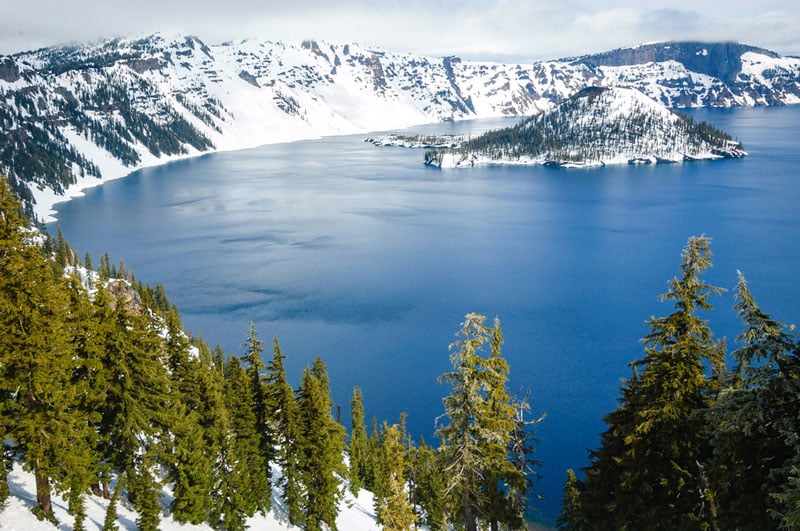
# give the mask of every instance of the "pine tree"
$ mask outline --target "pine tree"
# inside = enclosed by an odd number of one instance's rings
[[[381,458],[382,448],[381,436],[376,418],[372,416],[371,423],[371,431],[367,443],[367,450],[365,472],[365,488],[379,496],[382,492],[382,481],[384,477],[382,468],[383,462]]]
[[[534,491],[535,482],[539,479],[538,469],[541,465],[541,461],[533,457],[538,440],[535,435],[534,428],[545,419],[546,413],[534,419],[529,418],[531,407],[531,393],[528,389],[525,393],[512,399],[512,405],[514,409],[513,428],[509,443],[509,452],[511,461],[516,471],[508,482],[508,523],[510,527],[522,527],[524,523],[524,516],[530,505],[529,497]]]
[[[419,507],[422,511],[418,518],[432,531],[439,531],[446,529],[445,506],[443,501],[446,485],[446,481],[440,457],[434,449],[426,445],[425,441],[421,438],[418,448],[414,450],[413,465],[415,481],[412,497],[415,506]]]
[[[524,464],[518,467],[510,453],[514,442],[511,437],[517,430],[517,412],[506,389],[509,367],[501,352],[503,341],[499,321],[495,319],[495,324],[491,332],[490,354],[483,364],[485,385],[486,411],[482,429],[488,436],[482,447],[483,457],[490,462],[483,472],[483,493],[485,500],[481,511],[484,520],[488,522],[492,531],[496,531],[501,523],[512,529],[522,528],[524,523],[526,480],[526,471]]]
[[[744,276],[739,272],[735,308],[746,326],[738,338],[742,346],[732,354],[737,362],[736,371],[729,377],[729,385],[721,394],[718,402],[709,413],[709,423],[713,426],[714,458],[711,470],[719,512],[719,523],[722,528],[766,529],[780,524],[788,528],[793,528],[786,517],[799,506],[785,503],[781,494],[792,487],[793,467],[800,463],[800,446],[797,435],[800,431],[800,405],[797,398],[800,394],[800,355],[796,339],[786,332],[784,325],[775,321],[756,304]]]
[[[301,524],[304,529],[312,531],[320,530],[324,524],[330,529],[335,530],[338,511],[338,503],[342,494],[339,488],[340,482],[339,477],[344,477],[346,470],[343,464],[343,456],[345,436],[344,428],[333,420],[332,414],[333,404],[330,397],[329,382],[326,368],[321,359],[317,358],[311,368],[303,371],[298,399],[299,421],[298,443],[297,447],[300,478],[306,494],[306,504]]]
[[[102,360],[106,402],[98,427],[101,440],[101,449],[109,471],[125,477],[129,500],[138,511],[142,526],[150,528],[157,525],[160,509],[158,502],[158,482],[154,476],[164,452],[171,403],[169,374],[166,369],[166,361],[162,356],[162,341],[149,313],[130,307],[124,297],[118,300],[112,298],[103,287],[99,286],[95,299],[98,315],[113,326],[105,331],[100,339],[103,352]]]
[[[442,453],[446,463],[447,485],[445,497],[458,523],[465,526],[468,531],[477,531],[478,518],[484,518],[492,527],[509,515],[508,486],[518,482],[519,474],[510,461],[507,453],[513,428],[514,411],[505,388],[509,366],[501,354],[502,336],[498,320],[492,329],[484,325],[486,317],[475,313],[467,315],[459,334],[460,338],[451,345],[453,370],[439,378],[452,386],[451,394],[444,398],[445,413],[450,423],[440,428],[438,434],[446,442]],[[491,352],[485,358],[480,355],[488,343]]]
[[[302,495],[299,477],[298,452],[294,450],[298,433],[298,412],[293,390],[286,380],[284,361],[285,357],[282,353],[277,337],[273,341],[273,357],[267,368],[267,372],[265,392],[271,413],[270,418],[271,429],[275,436],[277,449],[276,460],[281,467],[283,473],[278,485],[282,493],[290,522],[294,525],[300,521],[302,512]]]
[[[270,412],[265,389],[262,380],[265,368],[261,355],[264,351],[264,342],[258,338],[254,323],[251,321],[249,327],[247,338],[243,346],[245,353],[241,358],[249,377],[255,417],[255,428],[259,436],[259,450],[262,457],[262,465],[263,473],[269,482],[271,474],[271,467],[270,462],[275,460],[275,447],[274,438],[269,421]],[[271,493],[268,489],[263,498],[259,503],[265,510],[269,511],[271,503]]]
[[[406,450],[403,444],[400,430],[397,424],[388,427],[384,422],[382,454],[386,464],[388,491],[386,497],[378,502],[377,511],[377,523],[387,530],[398,531],[410,530],[416,520],[413,510],[409,502],[404,475]]]
[[[587,470],[580,506],[584,519],[597,527],[623,529],[663,529],[696,528],[714,525],[703,464],[710,458],[709,434],[702,414],[713,400],[718,384],[717,378],[707,379],[704,363],[708,362],[716,376],[721,373],[724,344],[714,341],[706,322],[697,316],[697,312],[711,309],[708,297],[723,291],[703,281],[699,276],[711,266],[710,240],[703,236],[690,238],[682,256],[681,277],[670,281],[668,290],[660,299],[675,302],[675,311],[667,317],[653,318],[649,321],[650,333],[644,338],[645,358],[633,363],[633,377],[624,383],[619,408],[604,418],[609,427],[601,436],[601,448],[591,453],[591,463]]]
[[[174,388],[178,394],[175,419],[172,424],[174,454],[170,464],[170,479],[174,484],[171,508],[174,517],[177,521],[198,524],[209,519],[212,506],[212,497],[217,476],[216,469],[220,454],[220,431],[225,413],[221,378],[215,376],[208,347],[202,344],[198,347],[198,357],[189,357],[187,343],[183,348],[183,352],[178,365],[172,373]],[[172,359],[178,357],[173,354]]]
[[[366,485],[367,477],[367,461],[368,457],[367,438],[366,428],[364,422],[363,396],[360,387],[355,386],[351,400],[351,432],[349,448],[349,473],[350,489],[353,494],[357,496],[359,490]]]
[[[567,472],[567,480],[564,486],[561,505],[561,510],[557,522],[558,529],[568,529],[574,531],[587,531],[594,529],[584,517],[584,512],[581,505],[583,486],[571,468]]]
[[[55,276],[53,268],[37,244],[36,233],[30,230],[19,213],[20,208],[4,180],[0,180],[0,388],[3,392],[0,425],[0,436],[11,441],[24,460],[25,466],[33,471],[36,479],[37,501],[36,512],[43,517],[53,519],[51,495],[54,480],[57,490],[67,491],[80,472],[75,468],[84,464],[84,458],[90,451],[87,444],[90,439],[88,423],[76,406],[82,388],[73,381],[72,350],[65,325],[69,309],[68,296],[64,284]]]
[[[224,484],[221,494],[222,502],[217,511],[225,529],[241,529],[246,518],[252,516],[257,511],[266,513],[267,505],[265,498],[271,495],[271,487],[263,466],[263,458],[260,451],[260,436],[256,428],[256,421],[252,390],[252,383],[249,376],[241,366],[238,358],[232,356],[228,361],[225,377],[226,408],[229,416],[230,435],[223,449],[226,476],[222,478]]]

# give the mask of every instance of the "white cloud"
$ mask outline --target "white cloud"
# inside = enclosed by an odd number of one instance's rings
[[[353,41],[390,49],[435,55],[456,54],[471,58],[530,60],[563,57],[658,40],[697,39],[708,40],[731,39],[788,53],[800,54],[800,9],[795,2],[780,0],[749,1],[730,0],[722,10],[717,3],[677,0],[671,2],[620,0],[593,3],[586,0],[505,0],[487,1],[407,0],[401,3],[366,0],[346,0],[334,3],[320,0],[269,1],[259,0],[140,0],[136,2],[81,0],[28,0],[24,2],[4,2],[0,19],[0,54],[70,41],[88,42],[104,36],[135,35],[159,31],[193,33],[210,42],[247,37],[294,41],[306,38],[334,41]]]

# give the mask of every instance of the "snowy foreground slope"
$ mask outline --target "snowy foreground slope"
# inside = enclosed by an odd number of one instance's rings
[[[792,104],[800,102],[800,58],[784,57],[759,48],[731,43],[665,43],[622,49],[596,55],[526,64],[465,61],[455,57],[435,58],[385,51],[353,44],[332,44],[313,41],[287,43],[252,40],[209,45],[192,36],[158,34],[138,39],[114,39],[95,44],[55,47],[0,57],[0,172],[8,176],[16,193],[39,219],[52,220],[52,204],[80,194],[81,190],[140,168],[206,152],[247,148],[270,143],[408,127],[420,123],[501,116],[534,115],[551,108],[582,89],[593,86],[631,86],[668,107]]]
[[[11,495],[0,515],[0,531],[36,531],[71,530],[73,519],[67,512],[67,503],[59,496],[53,495],[54,514],[59,522],[58,528],[49,522],[38,520],[31,510],[36,504],[35,482],[33,474],[24,472],[19,464],[15,463],[14,469],[8,477]],[[372,494],[362,489],[357,499],[349,491],[340,504],[340,511],[337,521],[337,527],[343,531],[367,531],[380,529],[375,522]],[[289,525],[273,496],[273,510],[265,516],[257,515],[247,521],[248,528],[256,530],[267,531],[295,530],[300,528]],[[108,501],[94,496],[87,496],[86,505],[87,510],[86,529],[90,531],[102,529]],[[120,530],[135,531],[137,514],[123,502],[118,505],[118,526]],[[158,528],[162,531],[180,531],[203,530],[211,531],[211,527],[207,525],[178,524],[168,516],[163,516]],[[164,497],[161,503],[168,505],[169,499]]]
[[[524,120],[515,126],[488,132],[481,136],[467,140],[460,146],[448,149],[437,149],[426,153],[425,160],[427,164],[444,168],[469,167],[481,164],[536,164],[567,167],[587,167],[611,164],[642,164],[737,158],[747,155],[741,145],[726,134],[704,123],[698,123],[663,106],[635,89],[616,87],[590,87],[579,92],[552,109]]]

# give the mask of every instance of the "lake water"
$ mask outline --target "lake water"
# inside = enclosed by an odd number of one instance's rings
[[[367,415],[395,422],[402,411],[409,412],[409,430],[431,441],[447,388],[436,377],[450,368],[448,347],[468,311],[500,317],[506,341],[504,351],[511,368],[510,390],[532,389],[534,414],[548,413],[539,430],[538,458],[543,459],[540,511],[557,514],[566,469],[587,465],[587,449],[597,446],[602,416],[615,407],[621,378],[629,377],[628,362],[643,356],[640,341],[650,315],[667,315],[673,308],[656,300],[679,270],[680,253],[689,235],[713,236],[715,266],[706,279],[732,289],[738,268],[744,271],[759,304],[777,320],[797,323],[800,312],[800,107],[694,111],[695,118],[708,120],[743,141],[751,156],[741,160],[574,170],[533,167],[489,167],[443,171],[422,166],[422,151],[376,147],[353,135],[206,156],[141,171],[98,188],[58,208],[59,226],[78,251],[125,260],[141,281],[163,283],[190,330],[238,355],[251,319],[263,339],[279,337],[293,383],[318,354],[328,364],[334,397],[347,420],[353,385],[363,388]],[[726,336],[731,346],[739,329],[730,292],[714,301],[716,309],[707,315],[717,337]],[[509,122],[496,120],[419,127],[426,132],[474,132]]]

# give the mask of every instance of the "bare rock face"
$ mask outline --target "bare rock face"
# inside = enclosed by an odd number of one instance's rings
[[[620,49],[579,58],[580,63],[595,66],[614,66],[637,65],[656,62],[675,61],[682,64],[690,71],[706,74],[719,79],[728,84],[734,83],[742,67],[741,58],[742,54],[750,51],[771,57],[778,57],[772,52],[759,48],[731,42],[712,43],[692,42],[667,42]]]
[[[141,296],[128,281],[120,279],[113,279],[106,282],[106,289],[115,301],[114,307],[118,304],[124,304],[130,310],[136,313],[140,312],[142,308]]]
[[[0,80],[2,80],[11,83],[15,82],[20,79],[20,74],[19,69],[14,60],[9,57],[5,57],[0,63]]]

